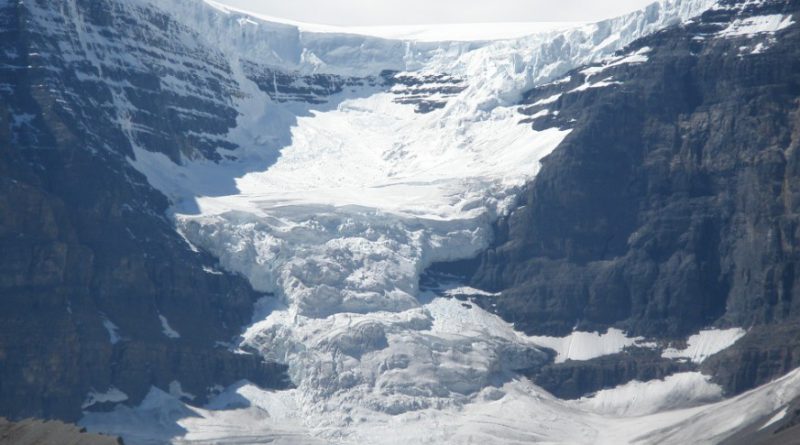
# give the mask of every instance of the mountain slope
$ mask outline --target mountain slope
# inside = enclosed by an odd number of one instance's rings
[[[203,401],[209,388],[249,377],[269,386],[286,387],[284,367],[264,364],[260,357],[233,354],[214,344],[232,342],[250,319],[254,301],[260,297],[243,278],[216,270],[214,258],[191,249],[164,215],[168,204],[128,162],[133,153],[131,119],[143,119],[159,128],[147,133],[147,143],[177,157],[183,146],[201,154],[207,147],[191,135],[198,128],[225,128],[225,116],[235,115],[234,109],[214,108],[213,120],[175,111],[179,104],[199,112],[211,106],[213,98],[170,95],[158,86],[158,75],[115,66],[121,56],[128,65],[138,51],[147,55],[150,66],[169,49],[166,35],[148,31],[152,51],[130,34],[165,25],[165,16],[141,10],[128,10],[124,3],[78,2],[1,2],[0,7],[0,173],[0,244],[3,252],[0,267],[2,317],[0,343],[0,413],[15,418],[31,416],[77,420],[84,409],[101,406],[104,398],[92,394],[117,394],[116,400],[140,401],[153,384],[167,389],[174,381]],[[150,28],[117,26],[100,41],[86,37],[87,30],[138,12],[146,15]],[[134,112],[119,100],[122,90],[138,106]],[[170,57],[182,57],[174,46]]]
[[[2,387],[1,414],[72,418],[93,430],[120,434],[128,443],[273,441],[279,443],[446,443],[474,441],[592,443],[718,441],[774,415],[797,397],[796,372],[734,399],[721,399],[785,374],[792,366],[792,303],[783,297],[780,316],[747,293],[760,287],[750,283],[728,296],[729,279],[767,263],[765,275],[790,295],[792,242],[785,230],[752,261],[737,243],[742,233],[767,233],[776,219],[793,228],[790,194],[769,181],[781,167],[789,192],[794,183],[783,142],[793,143],[792,113],[796,106],[794,5],[786,2],[663,1],[626,17],[503,41],[415,42],[297,28],[191,0],[1,2],[0,129],[3,181],[0,244],[14,254],[3,258]],[[784,320],[780,352],[763,348],[765,329],[750,323]],[[573,398],[606,389],[591,396],[565,402],[523,377]],[[763,201],[761,189],[777,190],[782,207]],[[728,159],[730,144],[745,158],[741,165]],[[731,366],[744,355],[746,367]]]
[[[533,90],[525,101],[534,128],[557,126],[573,129],[559,149],[543,161],[542,171],[527,189],[522,207],[498,225],[500,243],[484,255],[471,285],[502,292],[502,297],[491,300],[498,313],[528,333],[564,335],[575,329],[587,331],[617,327],[636,335],[682,338],[710,326],[752,328],[737,350],[703,365],[720,376],[725,387],[734,393],[762,384],[797,366],[798,284],[794,271],[798,256],[796,204],[799,84],[797,6],[789,2],[725,2],[685,27],[672,28],[638,41],[628,50],[635,55],[569,73],[570,81]],[[558,99],[544,105],[540,100],[558,95]]]

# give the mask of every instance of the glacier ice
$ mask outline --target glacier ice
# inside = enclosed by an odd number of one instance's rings
[[[718,388],[696,373],[679,374],[661,381],[642,383],[637,382],[598,394],[596,401],[591,398],[568,402],[558,400],[526,381],[513,381],[496,388],[486,388],[474,402],[457,410],[429,409],[392,416],[373,413],[369,418],[352,418],[359,431],[358,441],[325,440],[315,436],[303,421],[303,414],[297,402],[297,390],[275,392],[262,390],[245,382],[230,387],[203,408],[188,406],[169,394],[154,388],[137,408],[119,405],[110,413],[89,413],[80,422],[90,430],[114,432],[126,436],[126,444],[159,444],[171,441],[184,444],[214,444],[272,443],[289,445],[345,443],[436,444],[479,442],[517,444],[537,443],[600,444],[616,445],[634,442],[638,443],[707,444],[717,443],[729,433],[748,426],[754,419],[767,418],[766,424],[780,420],[785,406],[800,394],[800,370],[796,370],[778,380],[733,398],[695,406],[696,402],[707,402],[718,397]],[[640,385],[646,385],[639,401],[626,398],[624,393]],[[666,401],[672,409],[662,412]]]
[[[568,339],[531,338],[475,305],[451,297],[464,294],[491,294],[477,289],[420,290],[420,273],[435,262],[470,258],[491,242],[491,223],[510,209],[522,186],[537,174],[539,163],[570,134],[566,127],[535,131],[519,122],[518,99],[530,87],[557,79],[576,66],[605,60],[604,65],[646,62],[646,50],[620,58],[611,55],[635,39],[699,13],[714,2],[707,0],[662,0],[637,13],[598,23],[531,28],[534,33],[505,40],[390,39],[362,34],[381,30],[331,30],[272,22],[208,2],[192,0],[130,0],[164,10],[195,32],[173,42],[214,60],[235,87],[236,126],[222,139],[239,147],[216,162],[184,154],[180,163],[138,145],[123,111],[119,122],[135,149],[131,163],[171,200],[175,226],[191,245],[213,253],[225,269],[243,274],[256,289],[276,295],[263,300],[239,347],[287,364],[296,390],[267,392],[243,383],[227,389],[203,409],[182,404],[179,383],[171,395],[154,388],[139,408],[120,407],[108,414],[88,413],[83,423],[91,428],[124,434],[131,443],[176,439],[182,442],[373,443],[458,443],[472,441],[602,443],[623,443],[645,433],[665,438],[684,437],[667,429],[696,415],[715,416],[687,405],[714,400],[719,389],[698,375],[678,375],[659,382],[637,382],[575,402],[560,401],[515,374],[515,370],[538,366],[550,359],[544,348],[556,349],[561,359],[583,359],[613,353],[641,341],[612,330],[605,334],[575,333]],[[297,77],[319,74],[368,78],[390,69],[427,83],[441,74],[464,80],[463,90],[436,97],[445,104],[425,114],[395,100],[398,93],[367,82],[312,103],[274,100],[248,73],[252,64]],[[759,393],[718,404],[731,410],[738,402],[772,413],[778,406],[762,398],[763,391],[792,392],[785,378]],[[174,75],[162,87],[187,95],[204,94]],[[114,98],[115,108],[125,111],[133,106],[120,88]],[[638,404],[625,405],[622,401],[631,390],[647,394]],[[96,35],[82,34],[87,55]],[[151,62],[129,57],[124,63],[137,67]],[[648,425],[624,416],[635,413],[647,417]],[[614,79],[604,79],[585,88],[612,85]],[[164,334],[174,333],[163,318]],[[179,62],[165,61],[178,70]]]

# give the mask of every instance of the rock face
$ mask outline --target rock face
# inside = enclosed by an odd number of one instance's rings
[[[641,349],[601,357],[585,361],[567,361],[563,363],[550,364],[523,374],[530,376],[535,383],[560,398],[567,399],[576,399],[589,393],[606,388],[611,388],[635,380],[646,382],[651,380],[662,379],[674,373],[692,371],[695,367],[691,364],[662,358],[658,352],[647,349]]]
[[[494,300],[496,312],[528,333],[563,335],[574,329],[593,330],[616,326],[633,334],[660,338],[683,337],[706,326],[796,325],[800,320],[800,282],[796,270],[800,254],[800,150],[800,31],[797,2],[780,1],[744,2],[722,1],[720,6],[685,25],[670,28],[636,42],[611,63],[576,70],[560,81],[529,91],[525,111],[534,128],[556,125],[574,130],[559,148],[543,162],[542,171],[529,186],[518,209],[497,225],[497,244],[483,255],[471,281],[477,287],[503,293]],[[775,347],[755,338],[773,330],[754,330],[749,345],[715,365],[729,390],[737,392],[769,380],[800,364],[794,329],[776,329]],[[765,17],[783,21],[774,34],[753,26]]]
[[[800,365],[800,323],[793,321],[782,323],[774,323],[755,326],[749,331],[747,335],[729,349],[709,358],[701,367],[704,372],[714,375],[717,381],[725,387],[730,393],[738,393],[769,381],[790,371]]]
[[[30,416],[76,420],[83,410],[102,407],[104,398],[90,395],[119,391],[115,400],[140,401],[152,384],[166,390],[174,381],[201,402],[213,387],[247,379],[266,386],[286,387],[283,366],[265,363],[259,357],[229,352],[229,344],[251,318],[254,301],[260,297],[243,278],[215,270],[215,259],[194,249],[175,232],[166,215],[167,203],[128,162],[134,145],[144,145],[176,160],[183,156],[220,156],[203,139],[234,124],[237,113],[214,95],[228,86],[215,69],[188,70],[198,88],[195,96],[172,94],[162,83],[189,75],[148,45],[168,45],[168,32],[177,25],[144,8],[120,13],[123,3],[101,2],[0,2],[0,252],[0,402],[0,414],[15,418]],[[194,47],[177,48],[172,56],[214,65],[215,55]],[[128,65],[152,57],[150,68],[120,70],[117,58],[126,53]],[[116,26],[113,35],[107,26],[133,17],[143,20],[135,26]],[[153,124],[148,131],[128,125],[132,115]],[[131,45],[143,27],[162,30],[140,39],[136,50]],[[90,37],[104,34],[104,44]],[[126,103],[121,102],[120,90],[125,90]]]
[[[466,89],[465,81],[459,77],[445,74],[428,74],[406,73],[395,70],[382,70],[380,74],[361,77],[332,74],[304,74],[296,72],[286,72],[252,63],[245,63],[244,68],[248,77],[273,100],[280,103],[295,102],[317,105],[327,104],[331,96],[343,93],[358,94],[372,93],[387,90],[397,97],[394,101],[400,104],[413,105],[416,113],[427,113],[444,107],[449,99]]]
[[[0,445],[61,445],[65,444],[78,445],[123,445],[122,439],[103,435],[86,433],[83,429],[57,421],[44,422],[30,419],[16,423],[0,418]]]
[[[395,103],[414,105],[417,113],[427,113],[445,107],[448,99],[467,89],[465,79],[450,75],[442,74],[430,74],[404,73],[387,70],[380,74],[386,84],[391,87],[391,91],[400,97],[395,99]]]

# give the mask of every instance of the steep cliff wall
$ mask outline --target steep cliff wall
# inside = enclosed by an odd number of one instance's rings
[[[614,60],[573,71],[561,81],[528,92],[525,112],[534,128],[556,126],[574,129],[561,146],[543,162],[542,171],[528,187],[520,207],[497,225],[497,245],[482,256],[472,285],[503,293],[491,302],[498,313],[528,333],[563,335],[573,330],[603,330],[613,325],[634,334],[662,338],[680,338],[707,327],[771,325],[753,330],[745,346],[762,348],[763,354],[729,351],[725,365],[707,365],[725,371],[765,368],[734,379],[718,374],[729,390],[740,391],[775,377],[800,364],[794,331],[800,316],[800,280],[795,272],[800,255],[799,230],[800,152],[800,32],[797,3],[784,1],[741,2],[725,1],[696,20],[640,40]],[[763,336],[772,331],[774,348]]]
[[[160,71],[154,60],[150,71],[123,69],[119,63],[133,64],[142,53],[169,66],[168,58],[190,57],[177,50],[169,56],[152,49],[168,42],[165,34],[147,33],[147,41],[133,39],[149,27],[166,30],[178,26],[161,15],[139,9],[141,21],[124,26],[109,2],[85,2],[0,3],[0,252],[0,414],[16,418],[30,416],[78,420],[83,409],[100,409],[105,401],[140,401],[152,384],[167,390],[175,382],[202,402],[215,385],[227,385],[244,378],[269,386],[286,387],[284,368],[251,355],[234,354],[228,350],[252,315],[254,301],[261,297],[243,278],[218,270],[214,258],[195,250],[179,236],[166,216],[167,202],[127,161],[133,155],[134,129],[119,123],[135,120],[153,123],[146,143],[176,158],[211,152],[200,140],[187,140],[200,132],[224,131],[235,122],[236,112],[223,102],[216,105],[213,95],[225,87],[215,77],[213,55],[182,48],[204,66],[193,79],[205,96],[186,97],[157,86],[166,79],[195,71]],[[132,99],[126,107],[119,99],[122,89]],[[95,37],[105,35],[103,47]],[[85,36],[90,27],[94,40]]]

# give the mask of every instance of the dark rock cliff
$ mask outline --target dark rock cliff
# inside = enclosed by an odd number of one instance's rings
[[[471,282],[477,287],[503,293],[488,306],[526,332],[561,336],[573,330],[604,330],[611,326],[654,338],[682,338],[707,326],[772,326],[774,347],[762,339],[766,332],[758,329],[709,367],[729,391],[737,392],[767,381],[800,364],[796,327],[800,322],[800,241],[800,3],[792,1],[722,2],[720,7],[687,24],[673,27],[634,43],[614,64],[577,69],[561,81],[528,92],[524,111],[534,128],[560,127],[573,129],[562,145],[543,161],[542,171],[528,187],[517,210],[497,225],[497,244],[482,255]],[[737,31],[753,17],[773,14],[793,16],[794,23],[774,34]],[[583,391],[608,386],[600,380],[609,367],[600,365],[596,381],[585,386]]]
[[[144,45],[170,45],[168,32],[178,27],[164,16],[145,9],[125,11],[115,2],[0,2],[0,262],[0,415],[17,418],[30,416],[76,420],[84,409],[103,408],[102,400],[93,401],[89,395],[115,389],[125,394],[128,403],[138,403],[152,385],[168,390],[174,381],[201,403],[214,387],[246,379],[265,386],[286,387],[285,367],[263,362],[259,356],[231,353],[228,346],[250,320],[254,301],[264,295],[255,293],[244,278],[216,270],[214,258],[194,250],[175,231],[166,214],[168,202],[129,163],[134,143],[176,159],[185,156],[216,156],[216,146],[185,138],[223,132],[235,123],[236,112],[223,97],[225,68],[215,54],[192,49],[173,48],[172,55],[162,55]],[[202,87],[196,96],[175,94],[160,79],[188,76]],[[170,57],[207,65],[198,76],[192,66],[171,63]],[[147,59],[138,69],[121,69],[117,56],[126,53],[128,66]],[[146,41],[139,33],[150,28],[164,31],[148,33]]]
[[[549,364],[543,367],[522,372],[530,377],[540,386],[560,398],[567,399],[576,399],[594,391],[606,388],[611,388],[634,380],[645,381],[660,379],[675,373],[693,371],[695,367],[689,363],[662,358],[659,351],[641,348],[601,357],[588,361],[567,360],[566,362]]]

